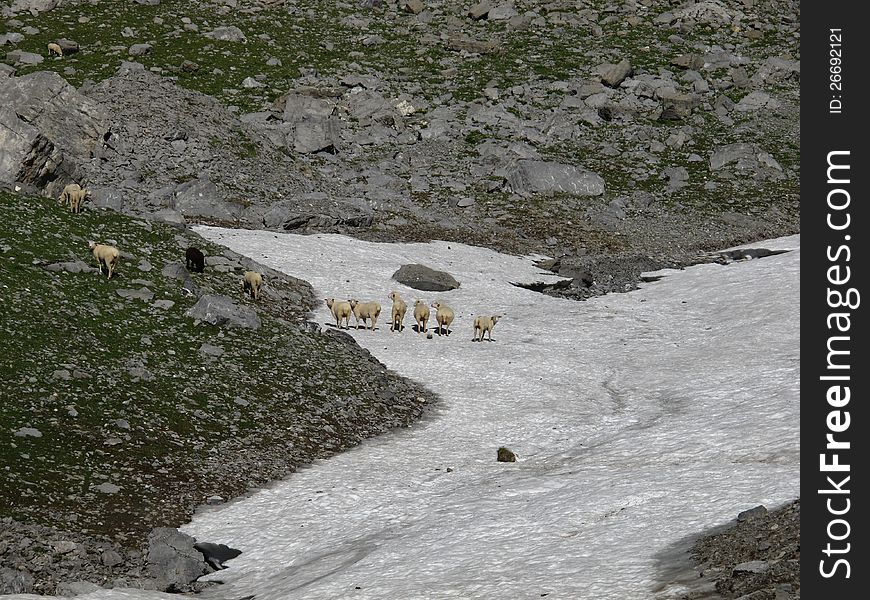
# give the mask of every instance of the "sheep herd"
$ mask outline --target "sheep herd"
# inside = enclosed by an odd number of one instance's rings
[[[330,298],[324,301],[332,314],[338,329],[350,329],[350,317],[354,317],[357,330],[362,322],[363,329],[374,331],[381,312],[381,305],[375,301],[363,302],[357,299],[341,300]],[[441,301],[435,301],[428,305],[422,298],[414,301],[413,320],[418,333],[428,334],[428,323],[431,316],[430,307],[435,309],[435,319],[438,335],[449,335],[455,316],[454,310]],[[117,247],[90,241],[89,246],[98,264],[100,275],[106,266],[107,278],[111,279],[119,263],[120,252]],[[84,189],[74,182],[64,187],[58,199],[58,205],[69,205],[71,213],[79,213],[82,202],[91,195],[90,190]],[[409,307],[397,291],[393,291],[387,296],[392,302],[390,317],[390,331],[400,332],[404,330],[404,320]],[[244,273],[241,281],[243,293],[255,301],[259,299],[264,277],[258,272],[249,270]],[[500,315],[475,317],[473,341],[483,341],[486,335],[492,341],[492,330],[501,317]],[[186,267],[189,271],[203,273],[205,266],[205,256],[197,247],[189,247],[185,254]]]
[[[356,299],[340,300],[329,298],[324,300],[335,320],[336,328],[341,329],[343,324],[346,329],[350,329],[350,317],[354,316],[356,329],[360,328],[361,321],[364,329],[374,330],[381,311],[381,305],[375,301],[362,302]],[[450,328],[455,317],[455,311],[443,302],[435,301],[428,305],[423,299],[417,299],[414,304],[413,318],[417,333],[428,334],[428,325],[431,315],[430,307],[435,309],[435,318],[438,336],[451,334]],[[397,291],[391,291],[387,298],[392,301],[390,331],[401,332],[404,328],[404,320],[408,306]],[[473,341],[483,341],[485,336],[492,342],[492,330],[502,315],[475,317]]]

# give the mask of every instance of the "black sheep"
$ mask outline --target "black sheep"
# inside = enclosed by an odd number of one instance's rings
[[[189,247],[186,252],[186,265],[187,269],[202,273],[204,270],[205,262],[205,258],[202,252],[197,247]]]

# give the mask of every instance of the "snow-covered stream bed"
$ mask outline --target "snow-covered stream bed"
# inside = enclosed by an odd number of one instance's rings
[[[377,331],[349,332],[386,366],[433,389],[442,397],[438,407],[418,424],[315,464],[252,496],[198,514],[183,530],[201,540],[222,543],[244,551],[227,569],[206,577],[226,583],[203,594],[204,598],[308,599],[517,598],[612,599],[675,597],[681,586],[662,584],[659,556],[688,536],[731,521],[738,512],[762,504],[772,508],[799,496],[799,236],[752,245],[791,252],[724,265],[708,264],[671,272],[633,292],[577,302],[546,296],[511,284],[557,280],[534,266],[532,257],[515,257],[453,243],[377,244],[335,235],[301,236],[198,226],[199,234],[274,268],[310,282],[320,297],[376,299],[384,306]],[[389,331],[389,291],[398,290],[410,305],[416,297],[447,302],[457,313],[451,336],[429,339],[412,331],[410,313],[403,334]],[[390,276],[404,263],[420,263],[450,272],[462,285],[447,293],[417,292],[394,282]],[[472,343],[472,321],[477,314],[503,314],[490,342]],[[496,462],[497,447],[508,446],[519,456],[517,463]],[[111,589],[84,598],[146,598]],[[334,322],[323,303],[313,318],[326,329]]]

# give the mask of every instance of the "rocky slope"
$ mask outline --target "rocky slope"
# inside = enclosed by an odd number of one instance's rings
[[[541,264],[572,281],[540,290],[577,299],[634,288],[643,271],[712,259],[709,250],[799,231],[800,6],[795,0],[517,0],[470,2],[434,0],[328,2],[319,0],[87,0],[15,0],[0,7],[0,188],[55,198],[66,183],[76,180],[94,191],[87,209],[103,207],[134,218],[125,222],[160,231],[176,255],[190,239],[185,223],[206,222],[297,232],[335,231],[383,241],[439,238],[483,245],[514,253],[540,252],[553,258]],[[39,312],[45,347],[64,347],[47,333],[71,307],[93,320],[137,310],[151,319],[165,315],[140,288],[178,305],[191,300],[149,255],[162,253],[158,242],[135,236],[129,260],[146,260],[155,271],[142,271],[126,297],[114,297],[108,310],[87,299],[80,283],[69,301],[57,287],[81,274],[41,268],[86,260],[82,246],[19,257],[43,278],[41,298],[55,298],[57,312]],[[263,469],[230,459],[244,434],[216,446],[217,426],[196,431],[194,447],[215,460],[153,467],[145,454],[141,464],[95,471],[113,485],[137,472],[145,497],[158,469],[170,471],[184,490],[176,520],[228,475],[223,497],[276,475],[319,450],[337,450],[344,444],[317,438],[290,459],[269,454]],[[241,336],[228,346],[221,340],[184,338],[184,355],[210,366],[187,375],[197,383],[171,390],[195,425],[240,410],[215,406],[247,388],[277,399],[279,391],[258,380]],[[90,345],[81,340],[78,352],[46,356],[63,374],[49,381],[20,380],[22,406],[65,414],[108,368],[80,364]],[[95,492],[68,495],[52,486],[23,495],[27,506],[12,515],[29,520],[59,502],[58,521],[88,532],[135,536],[142,551],[144,524],[96,523]],[[167,393],[175,366],[158,351],[165,339],[143,347],[141,330],[121,366],[124,381],[151,373],[154,392]],[[123,446],[142,438],[111,423],[131,420],[123,415],[101,422],[90,444],[118,438]],[[15,196],[59,233],[77,223]],[[304,305],[307,292],[302,281],[273,287]],[[10,480],[17,490],[63,476],[43,474]],[[370,420],[363,436],[399,422],[394,417]],[[190,323],[178,315],[160,326],[183,332]],[[305,310],[283,315],[283,309],[269,317],[297,324]],[[267,339],[277,358],[287,347],[275,333]],[[240,257],[223,256],[228,274],[241,268]],[[382,389],[402,389],[405,384],[382,374]],[[320,335],[314,352],[343,342]],[[98,445],[97,460],[108,460],[116,446]],[[50,57],[46,45],[56,41],[65,49],[62,57]],[[196,397],[192,390],[208,380],[212,396]],[[187,432],[175,432],[180,438],[158,437],[172,450]],[[252,389],[233,384],[246,368]],[[258,413],[264,419],[278,419],[271,405]],[[5,567],[14,546],[0,544]],[[359,415],[348,415],[344,425],[353,432]],[[273,438],[305,434],[277,428]],[[185,483],[187,471],[197,473],[200,484]],[[98,482],[68,479],[83,490]],[[276,358],[268,372],[290,367]],[[225,351],[218,357],[200,349],[213,346]],[[31,235],[47,231],[17,222]],[[285,304],[267,296],[268,311]],[[412,403],[399,421],[420,412]],[[218,377],[217,363],[235,365]],[[84,238],[111,227],[77,232]],[[69,455],[71,467],[85,456]]]

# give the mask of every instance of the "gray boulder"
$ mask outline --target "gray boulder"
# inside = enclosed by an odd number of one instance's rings
[[[73,40],[62,38],[56,42],[61,48],[63,55],[66,56],[77,53],[80,49],[79,43]]]
[[[221,41],[246,42],[246,38],[243,32],[236,26],[226,26],[224,27],[219,27],[209,32],[204,33],[203,35],[208,38]]]
[[[28,12],[45,12],[53,9],[60,4],[60,0],[13,0],[10,8],[13,13]]]
[[[627,59],[625,59],[614,65],[606,65],[602,70],[601,78],[603,83],[610,87],[617,87],[632,73],[632,67],[630,63]]]
[[[34,65],[42,63],[44,61],[44,57],[40,54],[38,54],[21,50],[14,50],[6,53],[6,59],[15,64],[30,65]]]
[[[206,564],[201,553],[194,548],[195,538],[181,532],[174,528],[164,527],[153,528],[148,537],[148,543],[147,568],[149,575],[156,580],[158,588],[163,590],[180,591],[189,589],[190,584],[203,575],[211,572],[211,568]]]
[[[324,99],[293,93],[286,95],[283,115],[283,120],[289,126],[286,137],[286,147],[294,152],[305,153],[311,153],[323,151],[334,151],[338,149],[341,131],[339,121],[332,117],[334,107],[332,103]]]
[[[392,275],[392,278],[398,282],[415,289],[426,291],[448,291],[459,287],[460,283],[448,273],[432,269],[423,265],[417,264],[408,264],[403,266]]]
[[[257,329],[261,326],[261,322],[255,310],[251,308],[237,304],[227,296],[217,295],[203,295],[185,314],[191,318],[209,323],[213,325]]]
[[[598,175],[592,172],[572,165],[536,160],[519,160],[513,168],[508,171],[505,178],[509,186],[515,193],[523,195],[544,192],[560,192],[578,196],[595,196],[602,195],[605,190],[604,180]]]
[[[130,46],[128,50],[129,55],[134,56],[142,56],[148,54],[153,50],[153,46],[151,44],[143,43],[138,43]]]
[[[73,582],[63,582],[58,584],[54,593],[59,596],[68,597],[73,597],[99,591],[103,588],[91,582],[85,581],[75,581]]]

